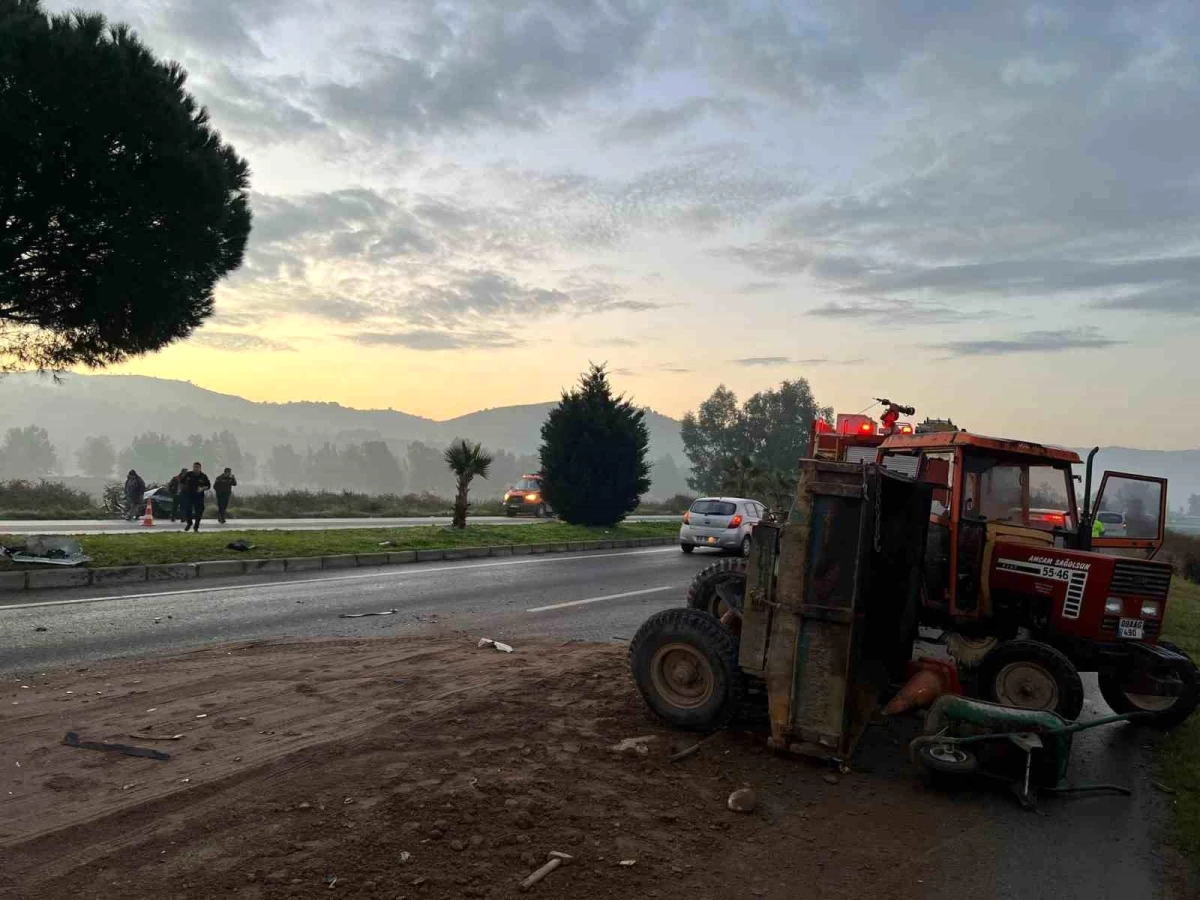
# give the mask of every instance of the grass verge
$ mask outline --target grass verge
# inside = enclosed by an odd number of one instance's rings
[[[1190,858],[1193,865],[1200,868],[1200,712],[1196,712],[1185,723],[1163,737],[1160,760],[1163,781],[1176,792],[1173,803],[1177,844]],[[1163,637],[1177,645],[1194,659],[1200,659],[1200,587],[1177,576],[1173,581]]]
[[[518,544],[672,536],[678,532],[678,522],[625,523],[609,528],[576,526],[553,522],[526,525],[470,525],[463,531],[440,526],[308,531],[242,531],[222,529],[189,534],[178,529],[129,534],[76,536],[92,560],[91,567],[195,562],[228,559],[300,557]],[[249,553],[226,549],[229,543],[240,538],[255,546]],[[17,544],[19,537],[0,535],[0,543]],[[12,563],[0,561],[0,570]]]

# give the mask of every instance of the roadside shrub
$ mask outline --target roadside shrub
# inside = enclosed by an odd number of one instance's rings
[[[101,515],[102,511],[87,492],[69,488],[61,483],[43,480],[36,483],[19,479],[0,482],[0,518],[11,519],[46,519],[92,517]]]
[[[1172,564],[1177,573],[1193,583],[1200,584],[1200,536],[1167,530],[1162,554],[1159,558]]]

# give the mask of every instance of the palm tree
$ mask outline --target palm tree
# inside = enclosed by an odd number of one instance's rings
[[[472,444],[463,438],[450,445],[444,452],[444,460],[456,477],[456,494],[454,504],[452,527],[465,529],[468,506],[468,494],[470,482],[477,476],[487,478],[494,457],[484,450],[479,443]]]

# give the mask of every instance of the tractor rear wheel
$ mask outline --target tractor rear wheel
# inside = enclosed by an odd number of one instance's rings
[[[723,558],[701,570],[694,578],[689,586],[686,597],[688,607],[707,612],[719,619],[732,607],[740,611],[744,608],[748,563],[746,557]]]
[[[1101,693],[1106,703],[1118,714],[1143,711],[1154,713],[1145,722],[1157,728],[1168,729],[1180,724],[1190,716],[1200,702],[1200,675],[1195,664],[1184,653],[1185,659],[1171,666],[1170,675],[1178,678],[1181,683],[1180,693],[1175,696],[1164,696],[1140,694],[1127,691],[1123,685],[1123,672],[1104,672],[1099,674],[1098,680]],[[1161,646],[1178,653],[1183,653],[1179,648],[1166,642],[1159,642]]]
[[[631,642],[629,659],[634,681],[648,706],[659,718],[676,727],[692,730],[711,730],[721,728],[737,713],[745,695],[745,680],[738,664],[738,640],[712,616],[699,610],[683,608],[665,610],[655,614],[641,626]]]
[[[1064,654],[1047,644],[1029,640],[1012,640],[1000,644],[985,657],[979,668],[979,688],[987,698],[1004,705],[1020,708],[1050,710],[1069,720],[1075,720],[1082,711],[1084,696],[1083,683],[1076,668]]]

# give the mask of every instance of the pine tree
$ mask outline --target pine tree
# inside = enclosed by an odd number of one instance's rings
[[[157,349],[191,334],[213,311],[213,290],[219,279],[240,266],[250,229],[247,165],[209,125],[207,113],[184,88],[186,75],[178,64],[158,61],[126,25],[109,26],[101,15],[76,13],[48,16],[36,0],[0,0],[0,313],[0,368],[60,369],[71,365],[102,366]]]
[[[637,408],[622,395],[614,397],[604,365],[592,364],[575,389],[564,391],[559,405],[551,411],[542,428],[542,445],[540,450],[544,496],[557,515],[568,523],[590,525],[613,525],[637,508],[640,497],[650,487],[648,456],[649,437],[642,410]]]

